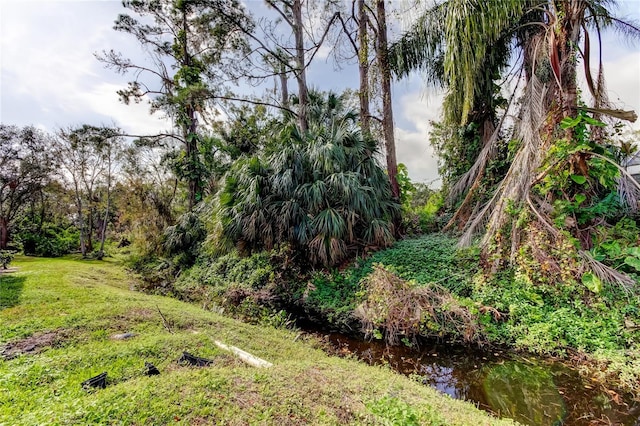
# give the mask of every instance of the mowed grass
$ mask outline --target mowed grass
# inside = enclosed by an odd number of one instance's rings
[[[256,424],[298,425],[303,424],[411,424],[470,425],[511,424],[488,416],[468,403],[454,400],[386,368],[368,366],[354,360],[326,356],[312,338],[300,337],[298,332],[248,325],[170,298],[147,295],[130,290],[136,279],[113,261],[88,261],[71,258],[49,259],[18,257],[13,264],[19,271],[0,275],[0,349],[22,347],[26,352],[10,359],[0,358],[0,425],[87,424],[182,424],[186,425],[215,424],[233,425]],[[237,346],[274,364],[272,368],[260,369],[247,365],[215,346],[214,339]],[[183,351],[214,360],[214,365],[202,368],[183,366],[176,362]],[[87,391],[81,388],[81,382],[103,372],[108,372],[107,388]],[[162,374],[148,377],[144,374],[144,361],[156,365]],[[134,338],[114,341],[113,334],[135,332]]]

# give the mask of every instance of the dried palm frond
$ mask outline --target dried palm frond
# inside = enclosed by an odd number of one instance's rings
[[[509,204],[521,205],[528,195],[530,190],[531,176],[530,171],[536,169],[540,161],[538,157],[538,147],[534,147],[530,144],[525,143],[516,156],[502,183],[500,195],[487,221],[486,231],[481,244],[485,246],[490,242],[493,237],[505,224],[509,218],[508,209]]]
[[[640,189],[640,183],[622,166],[611,159],[603,155],[595,153],[589,153],[593,156],[601,159],[615,166],[619,171],[621,175],[618,181],[618,194],[623,202],[633,211],[637,211],[639,207]]]
[[[494,210],[497,203],[502,192],[502,187],[504,179],[492,197],[480,210],[477,214],[471,216],[470,220],[468,221],[464,232],[460,238],[458,243],[458,247],[464,248],[472,245],[474,237],[480,233],[486,226],[488,218],[490,212]]]
[[[460,206],[444,228],[445,231],[455,224],[466,207],[472,200],[476,189],[479,188],[487,166],[489,162],[495,158],[497,151],[497,143],[506,118],[509,114],[513,100],[517,92],[518,84],[516,84],[503,115],[495,129],[476,159],[476,160],[470,169],[460,177],[447,196],[447,203],[451,204],[460,197],[463,193],[468,192]],[[470,217],[474,217],[480,207],[476,205]],[[518,82],[522,74],[522,70],[518,77]]]
[[[640,207],[640,188],[633,183],[637,183],[634,178],[626,175],[622,175],[618,180],[617,194],[619,198],[626,207],[632,212],[637,212]]]
[[[497,151],[496,142],[497,142],[504,116],[503,118],[497,127],[489,140],[482,149],[471,168],[467,172],[462,175],[451,189],[447,197],[447,203],[451,204],[456,201],[459,197],[470,189],[477,180],[478,176],[481,176],[486,168],[487,163],[495,157]]]
[[[367,293],[366,299],[356,308],[354,315],[361,321],[365,334],[369,336],[377,329],[383,330],[386,343],[393,345],[403,338],[415,339],[419,335],[441,336],[446,333],[461,336],[465,342],[475,341],[483,344],[484,337],[476,314],[460,303],[449,292],[435,284],[418,287],[404,280],[376,263],[371,274],[365,278],[364,283]],[[488,311],[496,310],[489,307],[481,307]],[[433,324],[433,328],[425,327],[425,324]]]
[[[487,226],[487,232],[483,240],[483,244],[487,243],[504,224],[507,218],[506,208],[509,201],[519,205],[528,197],[533,175],[531,171],[538,169],[542,161],[541,155],[543,142],[540,137],[540,130],[545,118],[545,99],[548,88],[534,73],[529,80],[522,101],[521,114],[516,130],[518,138],[522,141],[521,146],[503,181],[503,188],[501,196]]]
[[[596,108],[584,107],[583,110],[596,114],[600,114],[605,115],[627,121],[631,122],[635,122],[637,119],[637,113],[633,110],[626,111],[618,109]]]
[[[601,281],[620,286],[623,289],[628,292],[638,285],[637,282],[627,275],[596,260],[589,252],[580,249],[579,255],[583,262],[583,267],[585,270],[593,272]]]

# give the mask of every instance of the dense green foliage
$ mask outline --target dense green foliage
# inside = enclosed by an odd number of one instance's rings
[[[182,299],[197,302],[209,309],[220,309],[235,317],[241,318],[249,322],[282,325],[289,321],[289,316],[282,310],[282,306],[292,306],[296,292],[295,286],[302,275],[291,258],[292,252],[285,247],[278,251],[262,252],[243,257],[234,252],[215,258],[201,256],[195,265],[180,275],[173,288],[173,293]]]
[[[33,226],[25,226],[25,223],[21,223],[15,235],[15,239],[21,246],[24,254],[49,257],[58,257],[76,251],[79,245],[79,232],[76,227],[69,225],[46,223],[39,227]]]
[[[180,266],[191,266],[199,253],[201,244],[206,237],[206,231],[205,227],[197,213],[193,211],[189,211],[179,217],[176,224],[166,228],[164,235],[164,247],[168,256],[176,256],[173,262]]]
[[[45,219],[41,212],[46,209],[46,187],[52,179],[53,173],[57,166],[58,161],[50,148],[51,139],[49,135],[31,125],[21,128],[0,123],[0,250],[7,249],[12,239],[12,234],[15,230],[15,225],[26,216],[37,216],[41,224]]]
[[[364,137],[357,128],[356,113],[344,109],[343,98],[330,93],[327,98],[315,93],[308,116],[309,130],[303,133],[294,122],[285,122],[277,140],[264,157],[254,157],[238,161],[227,176],[220,198],[220,216],[226,237],[248,249],[270,249],[282,243],[289,243],[295,249],[304,252],[313,264],[335,265],[354,253],[369,247],[386,247],[393,241],[393,221],[399,206],[392,200],[387,177],[375,157],[377,150],[377,142]]]
[[[242,5],[236,1],[159,1],[138,0],[122,2],[131,14],[120,14],[115,23],[115,30],[134,37],[152,66],[137,64],[114,51],[105,51],[96,57],[107,66],[120,73],[134,75],[127,88],[118,91],[121,100],[127,104],[132,101],[139,102],[147,97],[150,92],[154,94],[150,112],[163,110],[173,118],[178,135],[168,135],[173,143],[178,142],[182,147],[170,157],[175,176],[186,184],[189,211],[204,198],[203,189],[207,179],[213,171],[208,168],[203,149],[211,146],[200,124],[200,120],[208,121],[210,112],[207,103],[223,95],[228,81],[237,77],[249,51],[248,44],[238,26],[246,27],[250,31],[253,27],[252,19],[247,15]],[[151,136],[145,139],[157,143],[160,138]]]
[[[478,270],[478,254],[468,250],[465,255],[458,255],[456,249],[456,240],[440,234],[429,234],[417,239],[410,239],[399,241],[388,249],[376,252],[365,258],[356,260],[354,264],[343,271],[317,272],[312,279],[313,291],[308,292],[304,301],[307,309],[319,312],[335,326],[353,325],[352,313],[363,295],[362,280],[372,272],[374,264],[380,264],[391,268],[402,279],[415,281],[422,286],[434,282],[459,295],[468,295],[471,287],[471,278]]]
[[[402,292],[413,292],[421,288],[430,289],[431,293],[417,293],[412,297],[426,297],[435,315],[422,317],[423,325],[418,334],[425,336],[440,336],[455,340],[466,340],[465,333],[472,333],[474,341],[511,346],[521,350],[545,354],[579,353],[594,357],[601,353],[617,358],[640,347],[640,297],[638,286],[627,290],[612,284],[602,283],[596,288],[574,279],[560,280],[561,272],[555,281],[542,281],[541,265],[530,256],[530,252],[522,251],[519,267],[491,275],[483,274],[477,249],[458,251],[455,247],[457,240],[448,236],[435,234],[396,243],[393,247],[379,252],[343,271],[316,275],[304,300],[307,306],[338,328],[354,327],[353,312],[366,300],[370,310],[372,301],[377,304],[378,314],[388,312]],[[636,224],[626,218],[608,232],[612,239],[603,247],[616,247],[617,256],[602,260],[609,264],[633,269],[624,261],[632,251],[629,245],[639,243]],[[409,284],[402,291],[403,284],[392,284],[397,287],[392,290],[379,284],[381,277],[369,282],[375,264],[381,265]],[[639,373],[618,364],[602,370],[618,377],[612,380],[632,389]],[[374,336],[382,339],[385,329],[368,331]],[[451,321],[444,327],[438,321],[445,314]],[[565,252],[569,262],[572,251],[560,248]],[[593,251],[602,253],[601,246]],[[467,323],[473,317],[475,324]],[[380,324],[389,324],[379,319]]]

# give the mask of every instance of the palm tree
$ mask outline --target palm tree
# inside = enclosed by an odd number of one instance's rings
[[[460,220],[464,233],[461,244],[469,244],[473,236],[484,229],[483,247],[487,247],[514,217],[506,213],[514,207],[526,209],[552,236],[558,232],[545,212],[554,199],[537,199],[531,188],[540,180],[539,171],[555,141],[561,138],[572,139],[571,127],[560,128],[561,120],[578,116],[577,76],[578,57],[583,60],[588,87],[594,99],[594,105],[589,110],[595,119],[605,113],[620,118],[635,119],[635,114],[611,110],[607,103],[601,57],[597,78],[592,78],[589,61],[590,45],[590,32],[595,32],[599,41],[602,28],[613,27],[627,35],[638,37],[640,30],[635,26],[614,17],[607,7],[615,5],[615,1],[601,0],[449,0],[439,4],[420,17],[412,30],[393,46],[392,54],[397,72],[401,75],[415,69],[427,69],[430,80],[443,84],[447,89],[443,115],[447,122],[465,124],[486,107],[491,110],[483,117],[491,122],[496,116],[487,91],[496,75],[511,61],[517,64],[516,74],[522,75],[523,88],[518,110],[510,114],[517,117],[514,136],[519,142],[519,147],[506,174],[489,201],[469,216],[455,215],[454,220]],[[450,198],[468,193],[460,208],[469,208],[470,195],[480,184],[482,176],[495,152],[502,123],[497,123],[494,133],[485,138],[475,163],[450,190]],[[595,154],[576,151],[567,159],[566,166],[587,176],[590,158]],[[520,235],[512,231],[512,251],[517,248]],[[517,107],[511,102],[504,117]],[[512,223],[512,230],[519,229]]]
[[[233,241],[251,249],[270,249],[278,244],[287,243],[306,254],[313,264],[335,265],[353,252],[369,247],[385,247],[393,242],[393,220],[398,213],[398,204],[392,198],[388,179],[375,157],[377,150],[377,141],[364,137],[357,126],[358,114],[345,108],[344,98],[333,94],[326,96],[311,92],[307,111],[308,127],[304,133],[293,119],[285,120],[277,136],[278,140],[269,149],[264,158],[253,157],[236,163],[226,178],[225,186],[220,194],[221,216],[225,235]]]

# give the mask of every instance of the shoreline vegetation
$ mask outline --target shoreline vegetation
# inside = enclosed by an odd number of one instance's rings
[[[299,338],[294,331],[246,324],[174,299],[130,291],[136,280],[112,259],[89,261],[69,257],[50,259],[17,256],[14,262],[19,271],[1,276],[0,343],[5,351],[28,339],[33,340],[11,359],[0,357],[0,423],[19,424],[99,423],[156,424],[248,424],[462,424],[498,425],[514,423],[492,417],[465,402],[454,400],[386,368],[367,366],[355,360],[327,356],[318,347],[319,343],[312,338]],[[270,369],[259,369],[249,366],[215,345],[214,339],[224,340],[274,364]],[[184,350],[213,361],[212,366],[199,368],[180,365],[176,361]],[[83,390],[79,384],[103,371],[107,372],[106,389]],[[145,361],[159,368],[160,374],[147,377],[144,373]],[[113,335],[134,333],[129,339],[114,340]]]
[[[228,255],[211,259],[204,255],[192,267],[181,272],[174,284],[159,286],[160,276],[145,272],[147,289],[164,292],[210,309],[216,309],[249,322],[281,324],[302,319],[318,324],[326,329],[407,346],[422,338],[460,343],[470,346],[496,347],[539,357],[562,360],[605,389],[615,388],[634,393],[640,390],[640,357],[638,353],[640,300],[634,292],[628,293],[607,283],[597,292],[576,281],[533,283],[527,278],[530,271],[512,269],[490,276],[483,273],[478,249],[457,249],[456,239],[444,234],[427,234],[419,237],[399,241],[393,246],[334,270],[303,272],[295,268],[282,268],[288,253],[286,248],[270,253],[257,253],[250,256]]]

